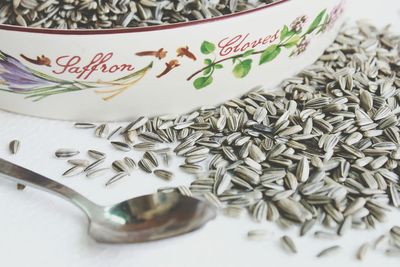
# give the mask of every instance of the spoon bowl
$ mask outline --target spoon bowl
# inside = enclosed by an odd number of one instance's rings
[[[173,191],[172,193],[158,193],[134,198],[109,207],[104,207],[102,211],[90,217],[89,233],[97,242],[114,243],[132,243],[156,240],[172,237],[193,231],[199,228],[216,216],[215,209],[205,202],[194,198],[185,196]]]
[[[190,232],[200,228],[209,221],[216,217],[216,211],[214,207],[202,200],[182,195],[178,192],[164,193],[157,193],[133,198],[111,206],[99,206],[72,189],[34,172],[0,158],[0,177],[8,178],[17,182],[30,185],[56,194],[70,201],[82,210],[87,216],[89,220],[89,235],[98,242],[111,243],[133,243],[158,240],[175,236]]]

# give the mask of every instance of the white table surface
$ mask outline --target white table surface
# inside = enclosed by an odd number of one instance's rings
[[[271,223],[256,224],[247,218],[233,219],[220,216],[202,229],[187,235],[163,241],[132,245],[111,245],[97,244],[86,235],[86,220],[79,210],[69,203],[55,196],[30,188],[23,191],[16,191],[14,183],[0,179],[0,266],[9,267],[39,266],[43,267],[96,266],[166,267],[261,266],[346,266],[399,266],[400,258],[383,257],[383,250],[373,251],[367,255],[367,260],[362,263],[355,260],[356,249],[364,242],[370,242],[387,230],[394,224],[400,224],[400,211],[389,214],[387,223],[379,225],[374,231],[352,231],[338,241],[321,241],[310,237],[298,238],[298,229],[294,228],[287,232],[281,230]],[[93,138],[92,131],[78,130],[73,128],[70,123],[32,118],[0,111],[0,157],[7,159],[50,177],[73,188],[99,204],[112,204],[134,196],[153,192],[160,186],[189,184],[191,177],[179,172],[177,167],[182,159],[174,159],[172,169],[178,175],[172,183],[163,182],[156,178],[139,172],[135,175],[120,182],[109,188],[104,187],[105,178],[87,179],[83,177],[61,178],[60,174],[68,167],[65,161],[56,159],[52,156],[55,150],[60,147],[74,147],[83,152],[91,148],[102,150],[108,153],[108,162],[122,157],[121,153],[115,152],[106,141]],[[378,25],[393,24],[395,29],[400,33],[400,0],[367,1],[363,0],[349,0],[349,19],[367,18]],[[280,248],[279,237],[285,233],[294,237],[300,251],[297,255],[290,256]],[[268,229],[274,234],[266,241],[249,241],[245,238],[247,231],[252,229]],[[342,252],[336,256],[325,259],[316,259],[315,255],[323,248],[338,244],[344,248]],[[18,139],[22,141],[21,151],[15,156],[9,155],[8,142],[13,139]]]

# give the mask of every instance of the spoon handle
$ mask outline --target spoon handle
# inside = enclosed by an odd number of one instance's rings
[[[19,183],[28,184],[32,186],[49,192],[54,193],[70,201],[81,209],[89,216],[95,211],[99,208],[98,206],[77,192],[70,188],[50,179],[43,176],[32,171],[7,161],[0,158],[0,176],[13,180]]]

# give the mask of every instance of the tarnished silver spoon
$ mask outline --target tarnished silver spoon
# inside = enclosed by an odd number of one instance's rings
[[[179,235],[193,231],[201,227],[216,216],[216,212],[214,208],[207,203],[200,200],[182,195],[178,193],[158,193],[139,197],[124,201],[115,205],[103,207],[94,203],[75,191],[57,182],[42,176],[34,172],[4,160],[0,158],[0,176],[8,178],[17,182],[33,186],[56,194],[69,200],[81,209],[87,216],[89,220],[89,235],[98,242],[115,243],[129,243],[142,242],[162,239]]]

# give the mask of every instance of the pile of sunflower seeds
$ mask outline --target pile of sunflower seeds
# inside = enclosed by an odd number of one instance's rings
[[[95,136],[110,140],[113,146],[127,154],[132,149],[145,152],[138,165],[144,171],[155,174],[167,180],[172,178],[173,174],[165,170],[153,171],[159,164],[158,158],[168,159],[172,152],[185,158],[185,163],[180,166],[182,170],[197,177],[188,187],[164,188],[158,190],[163,192],[177,190],[183,194],[201,196],[222,210],[227,216],[240,217],[248,211],[256,222],[273,221],[285,229],[293,225],[300,226],[300,237],[313,231],[314,238],[335,239],[344,235],[351,229],[373,229],[377,223],[386,221],[386,212],[400,207],[400,184],[399,180],[400,142],[399,124],[400,106],[400,36],[391,33],[388,26],[380,30],[364,22],[359,22],[356,27],[345,28],[317,62],[281,85],[282,92],[274,93],[256,89],[240,98],[233,99],[218,107],[204,107],[189,114],[179,116],[165,115],[150,119],[142,117],[129,124],[110,131],[106,125],[96,126]],[[297,250],[292,239],[283,236],[282,241],[287,250],[294,254]],[[388,250],[387,255],[400,255],[400,243],[395,239],[393,247]],[[319,252],[318,257],[329,255],[340,250],[338,245]],[[76,128],[93,128],[97,125],[88,123],[76,123]],[[358,258],[362,260],[368,248],[367,244],[359,249]],[[314,225],[324,225],[327,231],[314,231]],[[99,158],[93,157],[97,160],[92,163],[87,162],[86,169],[93,165],[98,166]],[[129,173],[124,167],[118,166],[119,173]],[[180,143],[171,151],[167,144]],[[249,233],[250,238],[256,238],[259,232]],[[125,141],[111,141],[121,136]],[[393,230],[398,238],[398,228]]]
[[[64,29],[89,29],[131,27],[147,26],[176,23],[215,17],[251,9],[278,1],[276,0],[62,0],[2,0],[0,3],[0,24],[6,24],[33,27]]]

